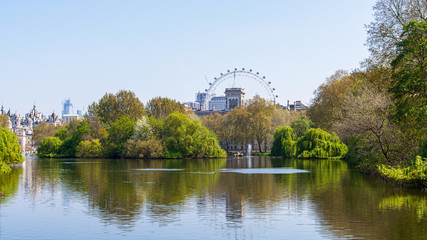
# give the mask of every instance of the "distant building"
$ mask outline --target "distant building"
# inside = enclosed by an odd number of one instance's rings
[[[83,116],[83,111],[81,110],[77,110],[77,115],[82,116]]]
[[[83,117],[77,114],[65,114],[67,115],[63,115],[62,119],[62,123],[65,124],[71,122],[71,121],[77,119],[75,120],[79,120],[83,118]]]
[[[190,108],[194,111],[200,110],[200,103],[198,102],[184,102],[183,104],[184,106],[188,106]]]
[[[59,125],[61,124],[61,120],[60,120],[58,115],[57,115],[53,112],[52,114],[48,116],[47,123],[49,124],[53,124],[54,126]]]
[[[196,102],[200,104],[200,109],[203,110],[209,110],[205,108],[208,107],[207,100],[208,102],[208,95],[205,91],[204,93],[199,92],[197,93],[196,94]]]
[[[300,101],[296,101],[292,104],[289,103],[289,99],[287,102],[287,106],[286,109],[292,111],[290,110],[297,111],[301,111],[308,110],[308,107],[305,105]]]
[[[65,100],[64,99],[63,105],[62,116],[66,115],[73,114],[73,104],[71,102],[70,98]]]
[[[226,108],[226,97],[224,96],[219,96],[217,97],[212,97],[210,101],[209,102],[209,110],[225,110]]]
[[[226,111],[229,111],[238,106],[243,106],[244,101],[244,97],[245,93],[243,89],[244,88],[226,88],[225,92],[226,102]]]

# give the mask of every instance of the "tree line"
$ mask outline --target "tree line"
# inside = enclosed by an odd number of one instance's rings
[[[371,57],[362,63],[361,68],[351,72],[339,70],[331,76],[317,89],[310,108],[307,113],[310,119],[319,127],[329,132],[335,132],[348,145],[348,152],[346,158],[365,170],[380,172],[382,175],[396,179],[404,179],[425,184],[427,180],[427,127],[427,2],[414,0],[379,0],[374,7],[375,15],[375,20],[367,26],[368,34],[367,44],[371,53]]]
[[[159,97],[151,99],[146,106],[130,91],[122,90],[115,94],[107,93],[97,102],[92,103],[89,107],[88,113],[83,120],[75,121],[61,127],[50,136],[45,136],[41,139],[37,154],[42,157],[70,157],[99,158],[103,157],[112,158],[195,158],[222,157],[227,156],[219,145],[215,135],[205,127],[203,127],[198,119],[190,113],[186,113],[183,105],[172,99]],[[42,131],[40,128],[53,128],[53,126],[45,125],[34,129],[46,133],[53,133],[49,130]]]

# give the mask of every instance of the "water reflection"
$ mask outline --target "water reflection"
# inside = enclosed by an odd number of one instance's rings
[[[130,234],[153,224],[158,224],[155,229],[167,228],[170,232],[177,224],[190,223],[196,226],[190,231],[208,231],[219,232],[223,238],[241,239],[250,238],[280,238],[285,230],[289,236],[308,238],[351,238],[384,239],[414,238],[427,236],[427,200],[426,195],[415,191],[405,191],[373,178],[367,177],[349,169],[345,162],[338,160],[303,160],[261,157],[234,159],[168,160],[123,160],[27,159],[23,169],[14,169],[13,174],[0,177],[0,190],[10,197],[1,199],[0,206],[22,192],[26,200],[34,210],[45,204],[54,209],[61,205],[65,214],[73,212],[73,203],[78,202],[84,206],[84,214],[95,217],[106,226],[114,225],[119,229]],[[277,174],[280,169],[291,169],[304,170],[283,174]],[[299,227],[312,229],[306,232],[299,231]],[[271,235],[264,235],[264,228],[269,229]]]

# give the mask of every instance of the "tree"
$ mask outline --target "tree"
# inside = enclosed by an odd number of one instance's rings
[[[99,139],[92,139],[94,140],[89,140],[81,141],[77,147],[76,150],[76,157],[83,158],[98,158],[102,156],[102,147],[100,142]]]
[[[83,121],[79,121],[76,130],[71,133],[71,136],[67,137],[63,142],[60,148],[60,153],[62,156],[69,157],[75,157],[76,155],[76,149],[80,142],[84,140],[85,136],[89,136],[90,130],[88,123],[86,120],[81,120]]]
[[[354,84],[354,80],[346,71],[340,70],[326,80],[315,92],[315,96],[311,105],[307,113],[309,117],[318,127],[327,131],[332,131],[332,127],[335,122],[340,120],[342,116],[343,101],[348,93],[352,90]]]
[[[409,156],[414,153],[416,145],[413,138],[401,131],[400,127],[395,124],[390,118],[389,113],[393,106],[390,96],[387,92],[383,92],[368,84],[365,84],[358,87],[355,91],[348,95],[344,102],[345,107],[344,110],[345,114],[340,122],[335,123],[334,128],[342,139],[349,144],[350,152],[353,153],[358,148],[362,148],[364,151],[358,151],[358,155],[372,153],[368,158],[374,161],[379,161],[386,162],[390,164],[395,164],[402,161],[406,161],[413,158]],[[382,156],[381,158],[375,157],[376,148]]]
[[[164,119],[170,114],[174,112],[179,112],[184,113],[185,111],[184,106],[176,100],[170,99],[166,97],[165,98],[161,97],[157,97],[149,100],[147,104],[147,109],[148,115],[156,118],[160,118]]]
[[[11,171],[10,167],[7,165],[15,163],[20,163],[24,161],[19,143],[18,137],[17,137],[15,133],[11,132],[6,128],[0,127],[0,160],[1,168],[0,173],[6,173]]]
[[[222,157],[226,156],[225,152],[220,147],[214,134],[210,132],[207,128],[202,126],[198,120],[192,120],[186,115],[182,113],[176,112],[171,114],[165,119],[164,128],[166,151],[165,158],[187,158],[218,157]]]
[[[424,0],[378,0],[374,8],[375,13],[374,14],[375,20],[367,26],[367,31],[368,35],[367,44],[368,45],[375,62],[380,63],[380,65],[390,63],[396,56],[396,43],[403,39],[401,36],[404,26],[413,20],[424,21],[422,20],[427,20],[427,2]]]
[[[207,128],[215,133],[218,138],[219,141],[224,143],[226,148],[227,153],[229,152],[230,146],[237,138],[236,133],[236,120],[233,116],[232,114],[226,114],[222,115],[217,113],[208,116],[202,119],[203,125],[207,127]]]
[[[425,128],[427,125],[427,21],[417,22],[419,21],[411,21],[404,27],[402,36],[403,40],[398,43],[398,56],[393,60],[392,65],[393,72],[391,88],[388,90],[392,93],[394,102],[396,106],[396,116],[398,121],[404,121],[411,124],[414,128]]]
[[[275,130],[273,138],[273,145],[271,151],[271,155],[274,156],[295,157],[297,148],[296,144],[297,142],[295,141],[296,137],[294,133],[292,128],[288,126],[283,126],[285,127],[280,127]]]
[[[41,140],[40,145],[37,149],[37,152],[38,156],[43,157],[55,157],[59,156],[60,152],[60,149],[63,142],[57,137],[46,137]]]
[[[130,91],[121,90],[116,94],[106,93],[97,103],[95,102],[90,105],[88,109],[88,115],[91,117],[96,117],[102,123],[108,126],[110,126],[115,122],[122,117],[128,117],[132,121],[136,121],[143,116],[145,111],[143,103],[136,97],[134,93]]]
[[[54,136],[60,127],[59,125],[56,126],[52,124],[48,124],[47,122],[43,121],[41,123],[34,127],[33,132],[32,141],[33,141],[35,146],[39,146],[42,139],[46,137],[49,137]]]
[[[311,128],[315,128],[315,124],[310,120],[308,119],[306,115],[302,115],[301,118],[297,119],[292,122],[290,126],[294,131],[297,137],[302,137],[307,130]]]
[[[344,156],[347,152],[347,146],[341,142],[336,134],[330,134],[323,130],[317,128],[313,128],[307,130],[302,138],[299,139],[297,143],[297,156],[300,158],[321,158],[340,157]]]
[[[135,123],[127,116],[123,116],[112,124],[112,125],[108,130],[108,135],[106,151],[106,155],[113,158],[117,158],[122,156],[125,142],[133,136]]]
[[[266,146],[268,142],[272,137],[273,128],[271,120],[271,117],[274,110],[275,106],[268,102],[264,99],[258,96],[256,96],[247,102],[245,107],[248,112],[250,116],[247,120],[253,132],[253,138],[257,141],[260,152],[264,151],[263,145]]]

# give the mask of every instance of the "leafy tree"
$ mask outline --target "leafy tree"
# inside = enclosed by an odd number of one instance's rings
[[[170,99],[166,97],[157,97],[149,100],[147,104],[147,109],[148,115],[153,117],[156,118],[160,118],[164,119],[170,114],[174,112],[179,112],[184,113],[185,111],[184,106],[176,100]]]
[[[1,168],[0,173],[6,173],[11,171],[10,166],[9,168],[8,164],[16,163],[20,163],[24,161],[19,143],[18,137],[17,137],[15,133],[11,132],[6,128],[0,127],[0,160]]]
[[[404,26],[413,20],[427,20],[427,2],[424,0],[378,0],[374,7],[374,21],[370,23],[367,27],[368,36],[367,43],[375,62],[382,64],[389,64],[396,56],[396,43],[402,40],[402,33]]]
[[[49,137],[54,136],[60,127],[59,125],[56,126],[52,124],[48,124],[47,122],[43,121],[33,128],[33,132],[32,141],[33,141],[35,146],[39,146],[42,139],[46,137]]]
[[[273,138],[273,145],[271,151],[271,155],[275,156],[294,157],[296,156],[296,144],[297,142],[295,140],[296,138],[292,128],[288,126],[283,126],[285,127],[280,127],[275,130]]]
[[[98,119],[103,124],[110,126],[122,117],[128,117],[132,121],[136,121],[143,116],[145,111],[143,103],[137,98],[133,92],[129,91],[121,90],[116,94],[108,93],[103,96],[97,103],[95,102],[90,105],[88,109],[88,113],[89,117],[94,117]]]
[[[211,133],[206,127],[202,127],[198,120],[192,120],[186,115],[182,113],[176,112],[171,114],[166,118],[164,127],[166,151],[165,158],[181,158],[222,157],[226,156],[225,152],[220,147],[214,134]]]
[[[62,141],[72,136],[73,134],[77,129],[80,123],[78,120],[73,120],[69,123],[59,128],[54,135],[54,136],[59,138]]]
[[[343,100],[345,99],[347,95],[353,88],[354,80],[348,73],[342,70],[340,70],[326,80],[315,92],[315,96],[311,105],[307,113],[309,117],[318,127],[327,131],[332,131],[332,127],[335,122],[339,121],[342,117]]]
[[[76,149],[76,157],[83,158],[97,158],[102,157],[102,147],[100,142],[99,139],[92,139],[94,140],[89,140],[81,141],[78,145]]]
[[[310,128],[315,128],[315,124],[310,120],[308,119],[306,115],[302,115],[301,118],[297,119],[292,122],[290,126],[294,131],[297,137],[302,137],[306,131]]]
[[[268,142],[272,137],[273,131],[273,126],[271,121],[271,117],[274,110],[275,106],[268,102],[264,99],[258,96],[256,96],[247,102],[245,107],[248,112],[250,116],[247,120],[248,123],[253,132],[253,136],[258,145],[260,152],[264,151],[263,145],[266,146]]]
[[[330,134],[324,130],[311,128],[307,130],[302,138],[299,139],[297,143],[297,153],[298,157],[305,158],[321,158],[340,157],[344,156],[347,152],[347,146],[341,142],[336,134]]]
[[[82,120],[77,127],[77,128],[74,132],[73,131],[71,136],[67,137],[63,142],[60,149],[60,153],[62,156],[71,157],[75,157],[76,155],[76,149],[79,144],[82,140],[84,140],[85,135],[89,135],[90,131],[89,125],[88,124],[86,120]]]
[[[207,127],[207,128],[215,133],[218,138],[219,141],[224,143],[226,148],[226,151],[229,152],[230,144],[231,144],[237,139],[236,132],[236,120],[233,116],[233,114],[227,114],[223,115],[216,113],[217,114],[210,115],[202,119],[203,125]]]
[[[41,140],[40,145],[37,150],[38,155],[41,157],[56,157],[60,155],[60,149],[63,142],[57,137],[46,137]]]
[[[127,116],[123,116],[112,124],[112,125],[108,130],[109,135],[108,136],[106,147],[106,155],[113,158],[117,158],[122,156],[125,142],[133,136],[135,123]]]
[[[398,43],[398,56],[393,60],[392,65],[393,70],[391,91],[396,107],[396,116],[399,121],[404,121],[411,124],[414,128],[425,128],[427,125],[427,21],[411,21],[404,27],[402,36],[403,40]]]

